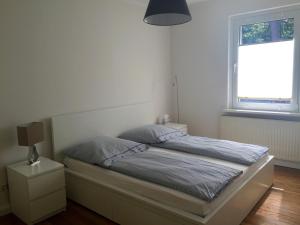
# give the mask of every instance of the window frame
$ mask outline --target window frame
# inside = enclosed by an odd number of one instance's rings
[[[228,68],[228,108],[234,109],[249,110],[274,111],[283,112],[299,112],[300,88],[300,3],[288,6],[253,12],[231,16],[229,20],[229,35]],[[277,20],[287,19],[289,18],[294,18],[294,64],[293,87],[293,95],[291,104],[259,103],[239,102],[237,94],[238,87],[237,79],[238,81],[238,51],[240,40],[240,27],[244,25]]]

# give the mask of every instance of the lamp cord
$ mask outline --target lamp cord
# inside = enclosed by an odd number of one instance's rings
[[[176,100],[177,114],[177,123],[179,123],[180,119],[179,104],[179,91],[178,82],[178,78],[176,74],[175,76],[176,91]]]

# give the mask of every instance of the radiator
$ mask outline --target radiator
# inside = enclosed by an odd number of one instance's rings
[[[255,144],[266,146],[268,146],[270,150],[270,154],[274,155],[278,159],[282,160],[286,160],[296,162],[300,162],[300,122],[265,119],[249,118],[240,117],[222,116],[220,126],[220,135],[221,139],[231,140],[240,142],[244,143]]]

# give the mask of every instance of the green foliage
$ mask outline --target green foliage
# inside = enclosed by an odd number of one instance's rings
[[[294,35],[294,19],[289,19],[285,21],[281,21],[281,35],[282,39],[293,39]]]
[[[242,43],[245,44],[257,44],[267,42],[271,41],[270,40],[270,27],[268,23],[258,23],[256,24],[246,25],[242,26]]]
[[[294,37],[294,19],[290,18],[292,19],[274,21],[268,22],[257,23],[255,24],[243,25],[241,28],[241,45],[258,44],[264,43],[268,43],[274,41],[281,41],[292,40]]]

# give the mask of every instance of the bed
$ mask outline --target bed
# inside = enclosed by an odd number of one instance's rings
[[[66,148],[98,135],[107,135],[115,137],[125,130],[148,124],[154,123],[155,119],[152,104],[148,102],[135,105],[62,115],[52,118],[54,158],[59,161],[64,162],[66,166],[67,193],[69,198],[121,225],[152,225],[156,224],[169,225],[205,225],[216,225],[220,224],[236,225],[240,223],[250,211],[272,184],[273,164],[273,157],[267,155],[250,167],[202,156],[196,156],[202,159],[216,163],[243,170],[243,175],[230,184],[218,198],[209,203],[171,189],[133,178],[105,169],[68,158],[64,159],[62,151]],[[160,151],[169,151],[165,149],[156,149]]]

